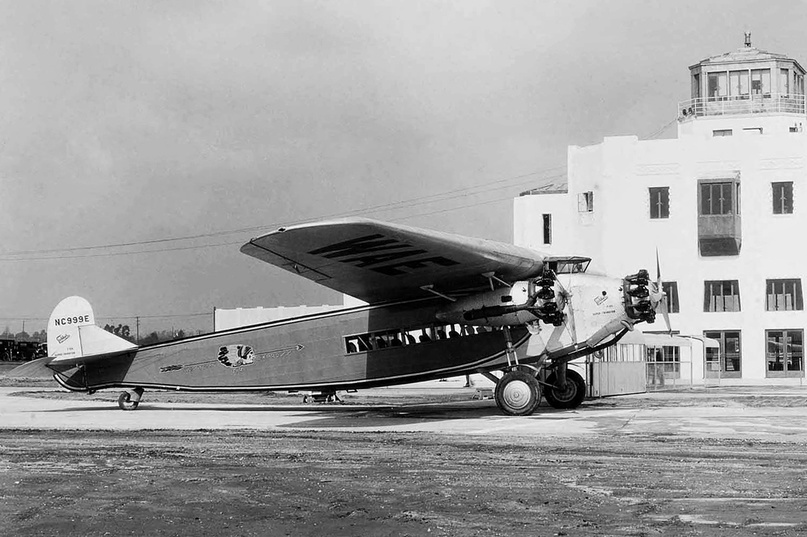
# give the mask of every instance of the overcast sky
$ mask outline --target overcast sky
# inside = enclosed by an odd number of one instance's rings
[[[512,241],[512,198],[524,189],[564,178],[567,146],[599,143],[604,136],[626,134],[674,136],[677,102],[689,98],[688,66],[706,57],[739,48],[748,29],[757,48],[787,54],[807,64],[807,2],[726,1],[432,1],[74,1],[0,0],[0,328],[42,330],[55,304],[74,293],[89,299],[101,321],[134,324],[132,316],[141,315],[141,331],[166,327],[211,329],[213,308],[338,303],[339,295],[239,253],[241,243],[283,225],[352,214],[503,241]]]

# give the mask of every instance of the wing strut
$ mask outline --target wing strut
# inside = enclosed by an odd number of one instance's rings
[[[434,290],[433,285],[426,285],[419,287],[423,290],[431,293],[435,295],[453,302],[456,302],[457,299],[442,293]]]
[[[503,280],[497,277],[494,272],[486,272],[481,275],[488,279],[490,284],[491,290],[495,290],[494,282],[497,282],[501,284],[506,287],[510,287],[511,285]]]

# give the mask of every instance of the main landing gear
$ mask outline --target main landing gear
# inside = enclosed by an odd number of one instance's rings
[[[128,390],[121,393],[118,398],[119,409],[128,411],[135,410],[138,406],[144,392],[144,389],[140,387],[136,387],[131,390]]]
[[[542,395],[550,406],[557,409],[575,409],[585,400],[586,390],[586,384],[581,375],[571,370],[565,370],[565,382],[561,382],[562,372],[552,372],[547,376],[545,381],[540,380],[539,370],[531,366],[525,365],[515,365],[506,370],[501,378],[497,379],[495,391],[495,401],[500,410],[505,414],[517,416],[524,416],[531,415],[540,404]],[[564,364],[557,369],[565,368]]]
[[[503,413],[516,416],[530,416],[540,404],[543,389],[547,403],[555,409],[572,409],[578,407],[584,400],[586,393],[586,383],[580,374],[568,369],[568,363],[564,361],[551,365],[552,372],[548,374],[545,359],[540,360],[537,367],[531,365],[519,364],[508,327],[504,327],[508,365],[500,379],[489,373],[484,374],[496,383],[495,394],[496,404]]]

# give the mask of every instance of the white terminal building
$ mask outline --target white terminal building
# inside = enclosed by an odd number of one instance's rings
[[[700,61],[690,67],[691,98],[679,104],[677,139],[640,140],[635,136],[606,137],[601,143],[585,147],[569,146],[567,158],[567,185],[524,192],[514,202],[514,243],[548,253],[586,255],[594,259],[589,270],[624,276],[645,267],[655,280],[657,247],[674,331],[698,337],[685,340],[700,351],[685,353],[676,345],[659,348],[657,360],[669,362],[666,374],[699,384],[715,378],[738,383],[801,383],[804,376],[803,341],[806,318],[801,280],[807,271],[807,255],[798,235],[807,232],[807,141],[803,67],[794,59],[754,48],[747,33],[745,47]],[[609,354],[614,361],[622,360],[632,343],[642,342],[631,334]],[[654,324],[641,326],[645,332],[667,330],[660,314]]]

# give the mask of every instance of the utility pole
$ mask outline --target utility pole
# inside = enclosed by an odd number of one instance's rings
[[[139,316],[137,316],[136,319],[136,343],[139,344],[139,327],[140,323]]]

